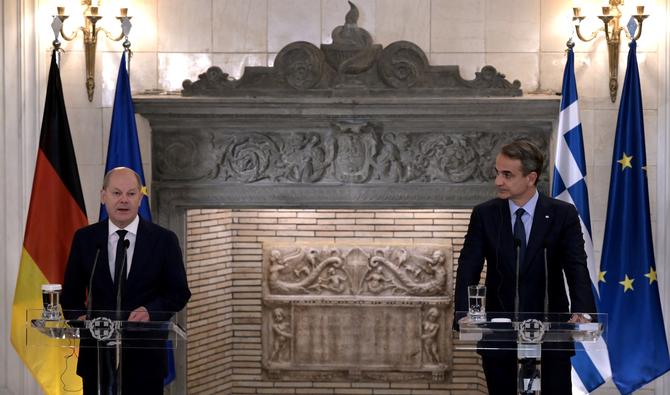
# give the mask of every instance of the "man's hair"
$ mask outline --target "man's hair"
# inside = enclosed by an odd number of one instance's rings
[[[532,172],[536,172],[537,176],[535,183],[536,184],[540,177],[544,164],[544,156],[540,149],[535,144],[528,140],[524,139],[519,139],[503,146],[501,150],[501,154],[512,159],[517,159],[521,161],[523,175],[527,175]]]
[[[122,170],[127,170],[131,172],[135,176],[137,183],[138,189],[142,189],[142,184],[140,176],[133,170],[129,168],[125,167],[117,167],[108,171],[105,175],[103,179],[103,187],[101,188],[105,189],[108,187],[110,178],[114,172]]]

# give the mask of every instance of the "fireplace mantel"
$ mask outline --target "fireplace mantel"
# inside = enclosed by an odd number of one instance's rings
[[[153,207],[163,222],[186,207],[412,207],[416,208],[469,207],[493,196],[492,181],[495,155],[502,144],[521,137],[531,138],[548,154],[552,129],[558,113],[558,98],[553,96],[529,95],[519,98],[469,97],[336,98],[216,97],[139,96],[135,98],[136,110],[150,121],[152,132],[152,183]],[[545,171],[543,181],[549,179]]]
[[[333,30],[333,43],[318,47],[306,42],[293,42],[280,51],[272,67],[248,67],[240,80],[234,80],[217,67],[210,68],[194,82],[184,80],[182,95],[135,95],[135,109],[151,123],[152,176],[151,185],[153,212],[159,223],[175,231],[184,244],[187,208],[262,209],[266,208],[325,209],[422,209],[467,208],[493,197],[494,161],[501,146],[518,138],[532,139],[549,157],[552,131],[559,112],[559,96],[522,94],[519,81],[510,82],[492,66],[483,67],[470,82],[461,78],[457,66],[430,66],[423,51],[413,43],[398,41],[385,48],[372,42],[369,34],[356,26],[357,13],[353,5],[345,25]],[[285,317],[309,317],[310,309],[282,306],[263,307],[264,323],[284,324]],[[414,306],[414,322],[431,314],[443,320],[443,328],[451,327],[452,306],[434,310]],[[269,379],[278,374],[272,370],[286,361],[266,349],[274,340],[267,338],[265,349]],[[330,309],[345,318],[362,314],[357,310]],[[547,192],[549,175],[547,164],[538,187]],[[185,355],[177,356],[181,371],[185,368]],[[367,313],[386,312],[375,307]],[[432,377],[444,381],[442,373]]]

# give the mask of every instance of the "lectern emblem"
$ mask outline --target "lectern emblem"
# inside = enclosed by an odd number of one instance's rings
[[[542,341],[544,334],[546,330],[545,325],[540,321],[536,319],[528,319],[521,322],[518,332],[519,340],[524,343],[539,343]]]
[[[111,338],[114,333],[115,327],[115,323],[111,319],[104,317],[98,317],[89,322],[88,326],[90,331],[93,338],[99,341],[107,340]]]

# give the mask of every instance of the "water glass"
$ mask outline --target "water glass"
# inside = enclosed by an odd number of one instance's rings
[[[473,321],[485,321],[486,319],[485,303],[486,299],[486,287],[483,285],[473,285],[468,287],[468,317]]]

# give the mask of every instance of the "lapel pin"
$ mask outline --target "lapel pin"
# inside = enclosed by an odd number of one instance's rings
[[[545,215],[545,219],[549,219],[551,217],[549,215]]]

